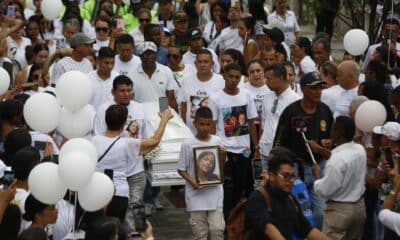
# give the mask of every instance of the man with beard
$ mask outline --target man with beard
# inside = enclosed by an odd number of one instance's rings
[[[200,50],[205,49],[204,46],[204,41],[202,38],[202,33],[200,29],[196,28],[191,28],[188,32],[187,36],[189,40],[189,43],[190,51],[187,51],[183,56],[182,63],[184,64],[188,64],[195,65],[196,57]],[[214,62],[212,70],[215,73],[220,73],[220,67],[218,59],[218,57],[213,50],[207,48],[207,50],[211,52],[213,62]]]

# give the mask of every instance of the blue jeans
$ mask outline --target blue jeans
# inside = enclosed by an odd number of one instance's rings
[[[314,192],[314,188],[313,185],[315,180],[316,180],[312,173],[311,169],[311,165],[308,165],[304,164],[304,183],[306,186],[310,197],[311,203],[311,208],[313,213],[313,217],[317,228],[322,231],[323,220],[325,207],[325,200]],[[321,171],[321,178],[323,175],[323,173],[326,162],[326,160],[320,160],[319,164]]]

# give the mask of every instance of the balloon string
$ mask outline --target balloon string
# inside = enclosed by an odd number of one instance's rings
[[[77,206],[78,196],[78,192],[76,191],[74,195],[74,217],[73,221],[74,219],[73,223],[74,223],[72,227],[72,231],[74,238],[76,233],[75,225],[77,214],[76,216],[77,210]]]

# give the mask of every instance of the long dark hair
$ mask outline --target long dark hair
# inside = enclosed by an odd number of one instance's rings
[[[213,157],[213,163],[212,168],[209,172],[205,173],[206,176],[213,175],[214,171],[216,167],[216,157],[214,153],[210,151],[203,151],[205,152],[201,152],[198,157],[198,162],[199,164],[200,160],[209,155]]]
[[[249,0],[248,3],[249,12],[254,20],[261,20],[265,22],[263,23],[267,23],[267,14],[264,9],[264,0]]]
[[[33,77],[34,72],[38,70],[41,70],[43,66],[42,64],[35,63],[31,66],[28,76],[27,81],[28,83],[32,83],[34,82]]]

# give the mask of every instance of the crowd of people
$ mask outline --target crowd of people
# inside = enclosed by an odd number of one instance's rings
[[[182,143],[176,170],[185,181],[185,200],[194,239],[227,239],[232,214],[246,197],[243,234],[252,239],[397,239],[400,235],[400,160],[400,87],[398,83],[400,62],[400,20],[394,12],[381,22],[378,41],[369,47],[362,59],[345,52],[341,59],[333,59],[331,45],[335,15],[340,1],[322,1],[317,17],[316,35],[311,39],[302,34],[295,13],[289,9],[288,0],[274,0],[270,6],[263,0],[234,1],[214,0],[203,1],[139,0],[124,1],[120,0],[64,0],[60,19],[48,20],[41,13],[41,1],[5,0],[0,2],[0,67],[6,70],[11,80],[9,89],[0,97],[0,176],[4,187],[0,191],[0,239],[129,239],[139,235],[146,240],[154,239],[150,222],[138,234],[135,228],[135,209],[144,204],[146,215],[163,208],[158,197],[161,188],[151,186],[151,158],[148,154],[156,149],[171,117],[181,117],[193,135]],[[54,206],[41,202],[29,192],[28,176],[32,169],[42,162],[57,162],[60,149],[68,139],[58,131],[43,133],[34,130],[25,121],[23,115],[24,104],[31,95],[44,92],[55,96],[55,88],[61,76],[68,71],[78,71],[86,74],[92,83],[93,95],[88,107],[91,113],[91,128],[85,137],[91,140],[99,154],[96,171],[107,173],[115,184],[115,193],[109,204],[99,211],[87,213],[75,200],[74,192],[70,192]],[[369,100],[379,101],[387,111],[386,122],[369,133],[358,129],[354,120],[358,106]],[[151,134],[143,103],[158,101],[165,98],[170,108],[160,114],[159,127]],[[218,146],[218,151],[209,149],[195,154],[194,149]],[[8,172],[13,172],[14,181],[7,183]]]

